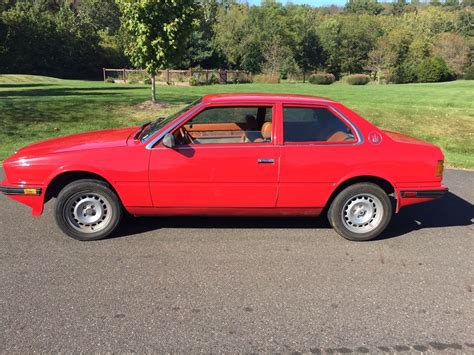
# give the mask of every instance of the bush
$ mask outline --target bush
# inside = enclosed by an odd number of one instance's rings
[[[197,80],[194,76],[190,78],[189,81],[190,86],[199,86],[201,85],[198,79]]]
[[[429,57],[431,58],[426,58],[420,62],[417,68],[417,74],[419,82],[435,82],[448,81],[453,79],[454,77],[451,71],[444,60],[439,57]]]
[[[335,80],[335,76],[333,74],[329,73],[318,73],[310,75],[309,80],[310,84],[324,85],[328,85],[332,84]]]
[[[201,86],[210,85],[210,82],[201,81],[197,78],[194,76],[190,78],[189,81],[190,86]]]
[[[212,85],[217,84],[219,84],[219,78],[213,73],[212,73],[209,79],[209,83]]]
[[[396,68],[394,73],[393,76],[390,81],[394,83],[402,84],[403,83],[412,83],[417,81],[417,68],[416,64],[409,62],[404,62]]]
[[[152,83],[152,82],[151,78],[147,78],[144,80],[144,84],[147,85],[151,85]]]
[[[115,83],[115,80],[111,77],[107,77],[105,81],[107,83]]]
[[[466,80],[474,80],[474,65],[471,65],[466,71],[464,74],[463,78]]]
[[[276,84],[280,83],[280,79],[277,75],[265,74],[259,74],[254,76],[252,81],[256,83],[265,83]]]
[[[370,82],[370,78],[368,75],[364,74],[352,74],[354,75],[350,75],[345,78],[346,82],[350,85],[365,85]]]

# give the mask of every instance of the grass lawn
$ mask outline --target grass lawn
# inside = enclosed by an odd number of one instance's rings
[[[265,84],[220,85],[197,87],[157,86],[157,92],[160,100],[169,105],[165,110],[138,105],[150,98],[150,88],[144,85],[108,84],[102,82],[66,80],[36,76],[20,75],[0,75],[0,162],[16,149],[33,142],[57,136],[90,130],[133,125],[164,115],[205,94],[220,92],[274,92],[318,95],[331,98],[343,103],[380,127],[401,132],[433,143],[442,147],[449,166],[474,168],[474,81],[461,81],[431,84],[382,85],[352,86],[338,83],[328,86],[286,83],[277,85]]]

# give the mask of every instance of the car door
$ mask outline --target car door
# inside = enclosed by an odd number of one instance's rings
[[[171,149],[159,143],[153,147],[150,160],[149,174],[150,188],[154,207],[195,207],[200,208],[215,207],[219,208],[248,207],[276,207],[279,160],[279,148],[274,144],[273,119],[273,105],[230,105],[206,105],[189,120],[171,132],[175,140],[175,146]],[[262,126],[266,126],[267,138],[262,136]]]
[[[283,143],[281,149],[280,184],[277,207],[323,207],[340,178],[349,172],[355,157],[360,155],[360,139],[353,125],[331,107],[326,105],[284,105],[282,110],[283,128]]]

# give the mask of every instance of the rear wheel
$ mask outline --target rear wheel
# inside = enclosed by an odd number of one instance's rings
[[[348,187],[339,193],[333,201],[328,212],[328,218],[330,223],[336,231],[340,235],[347,239],[357,241],[365,241],[375,238],[383,232],[389,223],[392,217],[392,205],[389,197],[386,192],[377,185],[370,183],[359,183]]]
[[[98,180],[86,179],[74,181],[62,189],[58,196],[56,204],[55,213],[56,222],[63,232],[74,239],[83,240],[96,240],[101,239],[111,234],[118,226],[122,216],[122,206],[117,196],[106,183]]]

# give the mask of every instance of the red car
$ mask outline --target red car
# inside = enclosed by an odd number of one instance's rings
[[[22,148],[4,162],[6,178],[0,186],[2,192],[12,198],[31,207],[33,215],[41,215],[45,201],[56,198],[55,216],[58,225],[67,235],[80,240],[97,240],[110,235],[118,226],[124,211],[136,216],[194,215],[273,216],[317,216],[326,212],[331,224],[340,235],[351,240],[369,240],[379,235],[389,224],[392,214],[404,206],[434,199],[447,193],[447,188],[442,184],[443,154],[439,148],[428,143],[396,133],[381,130],[338,102],[318,97],[295,95],[257,94],[220,94],[205,96],[173,115],[136,127],[84,133],[50,140]]]

